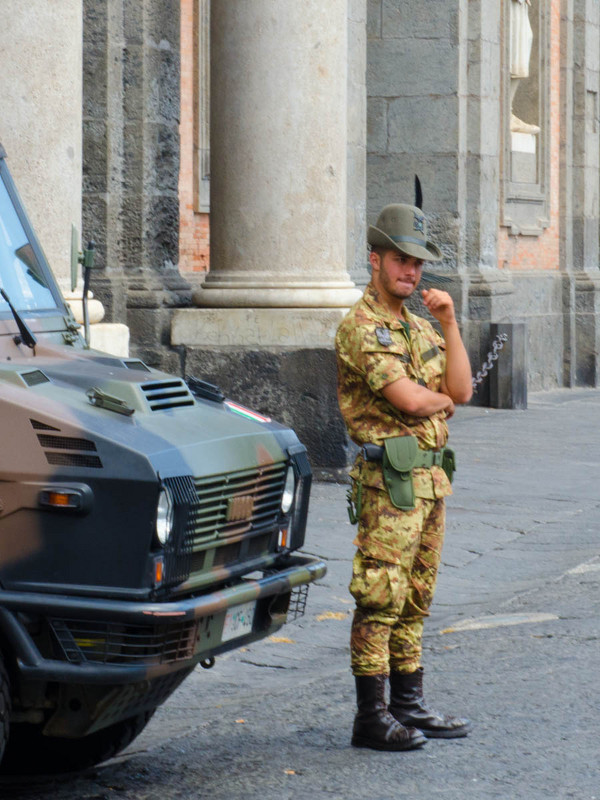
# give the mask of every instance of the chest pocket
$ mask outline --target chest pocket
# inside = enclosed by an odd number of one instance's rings
[[[378,394],[382,387],[404,376],[414,379],[408,342],[402,331],[381,328],[370,331],[365,335],[362,345],[362,351],[364,359],[363,365],[366,379],[374,392]]]
[[[440,385],[445,366],[445,357],[441,348],[435,343],[418,333],[415,337],[415,344],[419,354],[419,376],[427,387],[435,391],[439,390]]]
[[[389,328],[377,328],[365,336],[364,342],[362,348],[363,352],[367,354],[382,354],[392,355],[404,364],[411,364],[411,358],[409,346],[406,338],[402,331],[387,329]]]

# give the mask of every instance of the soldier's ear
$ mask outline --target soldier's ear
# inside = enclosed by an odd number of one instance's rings
[[[380,266],[381,258],[379,254],[374,251],[370,251],[369,255],[369,259],[372,269],[378,270]]]

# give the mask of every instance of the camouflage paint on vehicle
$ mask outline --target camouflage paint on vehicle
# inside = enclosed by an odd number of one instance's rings
[[[3,697],[10,681],[11,725],[50,737],[80,738],[157,707],[198,663],[210,666],[215,655],[270,635],[283,625],[291,612],[302,613],[308,585],[326,574],[323,561],[294,554],[304,542],[311,478],[306,450],[293,431],[224,398],[216,388],[195,379],[183,379],[151,369],[138,359],[113,357],[86,348],[71,313],[62,298],[20,202],[0,146],[0,283],[16,312],[0,299],[0,592],[0,661]],[[162,544],[157,535],[157,520],[172,532]],[[37,341],[32,346],[23,335],[23,323]]]

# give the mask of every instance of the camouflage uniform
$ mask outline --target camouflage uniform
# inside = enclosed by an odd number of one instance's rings
[[[450,483],[442,467],[420,468],[413,471],[416,502],[414,510],[400,511],[392,505],[384,483],[380,463],[365,461],[361,451],[351,472],[355,498],[358,483],[362,484],[362,502],[350,590],[356,602],[351,638],[352,671],[356,675],[386,674],[390,671],[412,673],[420,666],[422,628],[433,596],[444,536],[445,497],[452,493]],[[388,436],[415,435],[422,450],[438,449],[446,445],[448,433],[444,411],[427,417],[410,416],[396,409],[384,397],[381,389],[404,376],[436,392],[440,390],[446,362],[444,340],[427,321],[403,309],[402,318],[395,317],[380,300],[373,284],[369,284],[362,299],[354,306],[339,327],[336,338],[339,405],[351,437],[359,445],[370,442],[381,445]]]

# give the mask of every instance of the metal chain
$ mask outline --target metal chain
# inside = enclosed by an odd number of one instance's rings
[[[492,344],[492,350],[488,352],[487,359],[472,380],[472,384],[474,392],[477,393],[477,388],[483,381],[490,371],[494,366],[494,362],[498,359],[500,351],[508,340],[508,334],[502,333],[496,336]]]

